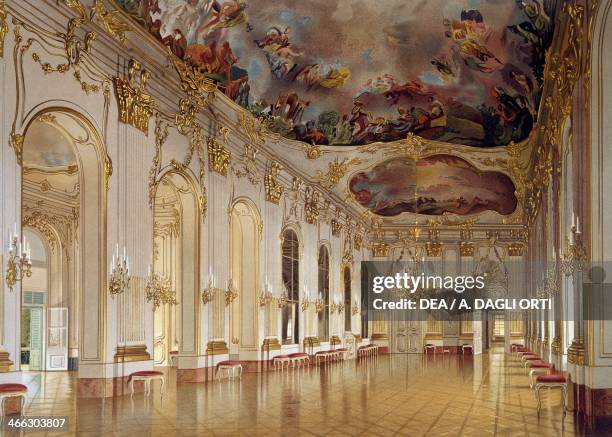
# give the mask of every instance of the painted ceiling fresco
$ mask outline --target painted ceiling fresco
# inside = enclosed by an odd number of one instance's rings
[[[397,216],[404,212],[432,215],[440,215],[446,213],[465,215],[491,210],[503,215],[511,214],[517,207],[514,184],[509,177],[500,172],[479,170],[463,159],[453,156],[442,154],[428,157],[416,161],[408,157],[394,158],[378,164],[369,171],[355,174],[349,179],[349,189],[355,200],[364,207],[381,216]]]
[[[480,147],[500,146],[526,139],[536,120],[542,85],[544,54],[552,35],[551,11],[539,0],[396,0],[375,1],[355,0],[243,0],[115,0],[124,10],[143,25],[178,57],[200,68],[216,81],[227,96],[256,115],[265,117],[273,130],[289,138],[316,144],[352,145],[403,139],[410,131],[428,139]]]

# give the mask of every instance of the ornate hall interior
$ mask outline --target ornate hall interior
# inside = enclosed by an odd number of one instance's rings
[[[301,0],[0,0],[0,433],[39,422],[6,422],[10,418],[64,418],[57,435],[458,435],[612,435],[612,292],[605,280],[612,251],[612,192],[604,176],[612,167],[612,73],[612,0]],[[469,312],[424,310],[419,317],[390,310],[384,318],[374,308],[371,281],[389,265],[416,276],[484,277],[483,296],[506,302],[518,296],[532,307],[481,307]],[[436,298],[447,286],[422,288],[414,295],[390,290],[409,303]]]

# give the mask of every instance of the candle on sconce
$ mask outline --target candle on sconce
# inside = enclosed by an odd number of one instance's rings
[[[580,228],[579,217],[576,217],[576,233],[579,234],[580,234]]]

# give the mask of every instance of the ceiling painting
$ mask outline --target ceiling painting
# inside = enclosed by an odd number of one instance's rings
[[[351,176],[348,183],[350,193],[359,204],[375,214],[382,216],[397,216],[405,212],[429,215],[440,215],[448,213],[464,216],[491,210],[502,215],[508,215],[514,212],[517,206],[517,199],[515,195],[515,186],[509,177],[498,171],[480,171],[464,159],[444,154],[439,154],[416,160],[409,157],[392,158],[376,165],[369,171],[362,171]]]
[[[177,56],[199,68],[216,81],[227,96],[256,115],[266,118],[272,130],[288,138],[321,145],[360,145],[404,139],[410,132],[431,140],[477,147],[493,147],[526,140],[536,121],[542,86],[544,54],[551,41],[553,12],[538,0],[391,0],[373,2],[358,0],[321,1],[317,0],[237,1],[197,0],[117,0],[118,4]]]

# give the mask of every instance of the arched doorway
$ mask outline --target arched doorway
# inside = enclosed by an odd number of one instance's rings
[[[176,305],[164,303],[154,311],[154,365],[164,366],[177,365],[180,358],[197,356],[199,352],[199,320],[200,248],[200,208],[197,192],[191,176],[182,171],[172,169],[163,174],[157,185],[154,200],[153,243],[152,270],[169,280],[177,301]]]
[[[22,155],[22,202],[21,209],[22,225],[35,230],[47,248],[47,292],[43,319],[46,323],[43,338],[47,355],[42,367],[48,370],[76,369],[91,364],[102,364],[105,358],[104,341],[105,336],[106,280],[106,214],[108,181],[112,167],[98,132],[85,116],[69,108],[50,107],[29,118],[25,128]],[[23,292],[30,286],[26,280]]]
[[[231,302],[230,339],[230,354],[240,354],[244,356],[251,354],[256,355],[259,349],[259,306],[257,300],[260,289],[259,270],[259,257],[262,221],[256,207],[249,200],[237,200],[231,209],[230,244],[230,279],[234,288],[238,293],[236,298]]]

